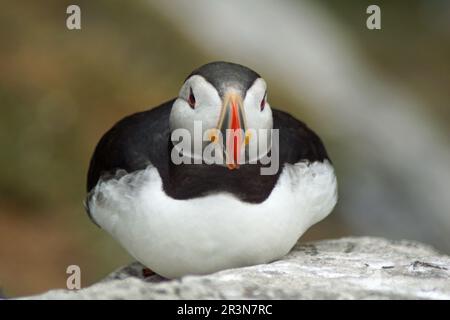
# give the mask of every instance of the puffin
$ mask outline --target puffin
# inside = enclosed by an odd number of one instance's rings
[[[337,201],[337,181],[333,166],[322,141],[312,129],[286,112],[270,107],[266,82],[258,73],[240,64],[219,61],[206,64],[193,71],[184,81],[177,97],[149,110],[132,114],[119,121],[102,136],[94,151],[89,165],[85,208],[91,220],[108,233],[134,258],[154,273],[169,279],[190,275],[203,275],[227,269],[267,263],[280,259],[290,251],[309,227],[325,218],[333,209]]]

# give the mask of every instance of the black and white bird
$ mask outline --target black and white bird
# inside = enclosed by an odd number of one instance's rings
[[[271,108],[267,99],[266,82],[254,71],[241,65],[225,62],[213,62],[198,68],[189,75],[181,87],[178,97],[150,110],[130,115],[116,123],[100,140],[92,157],[88,174],[86,207],[89,215],[94,222],[109,233],[136,259],[156,273],[167,278],[174,278],[189,274],[205,274],[225,269],[269,262],[280,258],[289,252],[304,232],[331,212],[337,202],[337,184],[334,170],[320,138],[303,123],[284,112]],[[226,160],[222,163],[191,162],[177,163],[173,159],[174,155],[193,159],[201,157],[209,144],[204,142],[192,152],[178,151],[172,134],[176,130],[196,136],[195,123],[202,123],[201,133],[220,149],[213,149]],[[259,140],[262,130],[277,130],[277,141],[272,134],[264,152],[256,151],[256,162],[247,157],[250,141]],[[263,158],[269,155],[278,157],[279,169],[272,174],[262,174]],[[219,137],[225,140],[218,144]]]

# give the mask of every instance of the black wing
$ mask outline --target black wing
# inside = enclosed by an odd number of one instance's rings
[[[170,136],[169,127],[169,121],[170,111],[174,100],[171,100],[153,109],[146,111],[133,114],[124,118],[117,123],[108,131],[104,135],[99,142],[91,159],[87,180],[87,191],[92,190],[100,179],[109,175],[114,175],[117,170],[120,169],[130,172],[143,169],[151,164],[160,169],[167,167],[168,163],[168,158],[167,147]]]
[[[321,140],[316,133],[309,128],[302,122],[296,119],[287,113],[276,109],[272,109],[273,119],[273,125],[274,129],[279,129],[279,142],[280,164],[287,163],[293,164],[305,160],[311,162],[319,161],[322,162],[326,159],[330,161],[325,148]]]

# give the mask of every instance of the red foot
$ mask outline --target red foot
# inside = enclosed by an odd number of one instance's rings
[[[146,278],[155,274],[153,271],[148,268],[143,268],[142,271],[143,278],[144,277]]]

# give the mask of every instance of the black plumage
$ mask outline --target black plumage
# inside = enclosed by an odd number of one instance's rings
[[[186,79],[187,79],[194,75],[200,75],[215,87],[222,98],[227,88],[233,87],[242,93],[242,98],[244,98],[247,91],[252,85],[256,79],[260,78],[260,75],[254,71],[242,65],[226,62],[219,61],[206,64],[193,71]]]
[[[221,192],[228,192],[234,194],[242,200],[253,203],[260,203],[268,197],[278,178],[284,163],[296,163],[300,161],[307,161],[311,162],[329,159],[326,151],[319,137],[303,123],[287,113],[272,108],[273,120],[273,129],[279,129],[279,158],[280,168],[276,175],[259,175],[260,165],[241,165],[239,169],[229,170],[225,166],[201,164],[183,165],[173,165],[170,158],[172,144],[170,140],[169,117],[174,99],[153,109],[128,116],[118,122],[101,138],[92,157],[88,174],[87,187],[88,192],[93,189],[100,179],[107,179],[114,178],[117,170],[124,170],[129,173],[143,169],[151,164],[157,168],[163,182],[163,187],[166,194],[176,199],[185,199],[203,196],[210,193]]]

